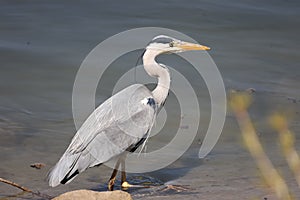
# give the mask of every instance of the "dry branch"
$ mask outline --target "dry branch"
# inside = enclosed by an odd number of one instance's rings
[[[17,188],[29,193],[33,194],[34,195],[38,195],[36,196],[42,197],[47,199],[51,199],[52,197],[48,195],[44,194],[42,194],[39,192],[35,192],[31,190],[30,189],[20,185],[14,182],[4,179],[0,177],[0,182],[2,182]]]

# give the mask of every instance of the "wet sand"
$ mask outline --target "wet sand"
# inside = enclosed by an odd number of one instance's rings
[[[187,190],[178,192],[173,190],[164,190],[166,187],[160,187],[148,189],[129,189],[134,199],[228,199],[276,199],[273,193],[265,185],[260,176],[256,166],[251,157],[242,144],[239,130],[235,118],[228,114],[227,120],[221,137],[218,143],[212,152],[203,160],[198,159],[197,155],[199,145],[195,143],[192,147],[182,158],[167,168],[157,171],[140,175],[138,174],[129,174],[128,177],[129,182],[139,184],[150,180],[152,185],[168,184],[181,185],[187,188]],[[45,152],[32,150],[32,159],[24,161],[21,153],[14,155],[14,159],[9,162],[3,162],[1,166],[1,175],[20,184],[40,191],[40,192],[55,196],[68,191],[78,189],[90,189],[98,191],[106,191],[106,183],[109,178],[111,171],[108,167],[103,166],[96,168],[90,169],[76,178],[71,184],[57,187],[58,188],[49,188],[44,179],[49,168],[49,163],[53,162],[53,158],[45,157]],[[256,121],[258,133],[267,153],[274,165],[278,169],[285,179],[296,199],[300,197],[299,189],[280,151],[277,138],[277,133],[266,127],[264,123]],[[295,133],[299,132],[299,114],[300,110],[298,104],[292,102],[286,97],[282,95],[270,94],[262,93],[258,91],[254,96],[255,101],[250,110],[254,121],[256,116],[265,117],[260,115],[260,105],[259,99],[268,99],[272,97],[274,105],[278,105],[294,108],[295,113],[297,113],[291,121],[291,128]],[[1,185],[1,197],[15,194],[19,191],[9,186]],[[37,161],[42,161],[48,164],[45,168],[38,170],[29,167],[30,164]],[[300,141],[299,136],[296,142],[296,148]],[[118,182],[115,189],[119,189]],[[31,195],[24,195],[26,196],[31,198]]]

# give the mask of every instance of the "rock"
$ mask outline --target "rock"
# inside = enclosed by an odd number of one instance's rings
[[[291,101],[293,103],[297,103],[297,99],[293,97],[287,97],[287,100]]]
[[[29,166],[36,169],[40,169],[46,166],[46,164],[42,163],[34,163]]]
[[[83,200],[81,199],[88,200],[132,200],[132,198],[130,194],[126,192],[118,190],[114,191],[99,192],[88,190],[77,190],[69,192],[59,195],[61,196],[56,197],[53,199],[51,200]]]
[[[256,89],[252,88],[249,88],[245,90],[247,93],[251,94],[256,92]]]

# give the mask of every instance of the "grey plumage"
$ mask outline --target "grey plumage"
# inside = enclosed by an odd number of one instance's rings
[[[64,154],[48,175],[49,185],[54,187],[61,183],[63,179],[71,177],[78,170],[79,173],[90,167],[101,164],[122,153],[126,150],[130,151],[148,132],[148,131],[153,125],[156,112],[153,107],[144,102],[149,98],[153,98],[151,92],[143,85],[139,84],[135,84],[121,91],[108,99],[102,104],[91,114],[78,131]],[[75,176],[74,176],[65,183],[67,183],[71,181]]]

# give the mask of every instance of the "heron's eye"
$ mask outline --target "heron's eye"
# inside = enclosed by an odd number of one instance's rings
[[[169,43],[169,47],[174,47],[174,42],[173,41]]]

